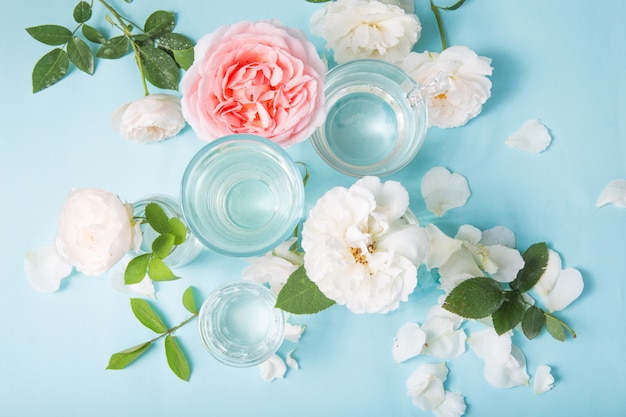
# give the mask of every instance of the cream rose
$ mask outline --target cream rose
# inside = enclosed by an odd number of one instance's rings
[[[475,52],[464,46],[452,46],[439,53],[426,52],[422,53],[411,52],[400,65],[418,84],[425,85],[442,74],[449,78],[449,89],[438,94],[426,97],[428,112],[429,126],[434,126],[442,128],[449,128],[462,126],[482,112],[482,106],[491,95],[491,81],[486,77],[492,74],[491,59],[479,56]]]
[[[393,181],[382,183],[375,177],[364,177],[348,189],[335,186],[316,202],[303,226],[302,237],[302,247],[304,251],[304,265],[308,276],[326,296],[356,313],[373,312],[384,313],[398,308],[400,302],[406,301],[417,285],[417,267],[427,254],[429,245],[425,232],[419,225],[407,223],[402,217],[408,209],[409,198],[408,193],[400,183]]]
[[[311,32],[327,40],[326,48],[334,51],[334,60],[339,64],[358,59],[380,59],[392,63],[399,63],[410,51],[419,38],[421,31],[421,23],[415,14],[406,12],[400,7],[394,4],[387,4],[374,0],[339,0],[328,3],[324,8],[313,13],[310,20]]]
[[[184,75],[181,83],[183,115],[201,140],[209,141],[231,134],[254,134],[267,138],[282,146],[286,146],[303,141],[323,122],[325,114],[323,85],[326,69],[313,44],[308,41],[302,31],[285,27],[277,21],[245,22],[220,27],[214,32],[204,36],[196,43],[194,63]]]
[[[124,204],[114,193],[94,188],[82,188],[71,191],[61,211],[58,221],[58,233],[56,239],[56,247],[59,254],[78,271],[88,276],[96,276],[105,272],[118,262],[136,243],[137,234],[132,220],[133,216],[132,206]]]
[[[180,98],[166,94],[154,94],[143,97],[121,106],[114,113],[112,119],[114,130],[130,141],[141,143],[155,142],[175,136],[183,129],[186,123],[181,111]]]

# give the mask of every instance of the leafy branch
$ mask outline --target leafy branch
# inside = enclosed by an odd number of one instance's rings
[[[141,29],[104,0],[97,0],[108,12],[106,19],[111,25],[119,30],[123,34],[108,38],[100,31],[87,23],[93,15],[94,0],[80,1],[73,10],[73,19],[78,25],[73,31],[64,26],[51,24],[30,27],[25,30],[35,39],[44,44],[57,47],[47,53],[36,63],[32,73],[32,90],[36,93],[57,83],[67,75],[70,63],[89,75],[94,74],[96,58],[111,59],[120,59],[132,50],[138,67],[145,95],[149,94],[147,81],[158,88],[176,90],[180,79],[180,69],[189,69],[194,59],[194,42],[182,35],[173,32],[175,25],[175,15],[171,12],[160,10],[156,11],[149,16]],[[98,46],[95,56],[87,41]]]
[[[165,325],[163,320],[146,300],[135,298],[130,299],[131,308],[135,317],[145,326],[159,335],[152,339],[119,352],[111,355],[108,365],[106,369],[113,370],[119,370],[127,367],[147,351],[154,343],[163,338],[166,357],[169,366],[176,376],[183,380],[188,381],[191,375],[191,371],[189,363],[184,352],[179,345],[173,333],[191,321],[198,316],[199,310],[195,301],[194,287],[189,286],[183,294],[182,301],[184,306],[192,315],[184,321],[173,327],[169,328]]]
[[[136,284],[142,281],[147,274],[150,279],[154,281],[166,281],[178,279],[178,278],[167,265],[164,260],[173,250],[176,246],[185,242],[187,235],[187,229],[184,223],[176,217],[168,218],[164,210],[156,203],[151,202],[145,206],[145,218],[139,220],[148,223],[153,230],[159,234],[151,244],[152,252],[139,255],[132,259],[128,264],[124,273],[124,281],[126,285]]]
[[[509,283],[509,289],[503,288],[500,283],[491,278],[485,277],[476,277],[468,279],[457,286],[448,294],[442,307],[467,319],[479,319],[491,316],[496,333],[501,335],[521,324],[521,328],[525,336],[529,339],[533,339],[545,328],[552,337],[560,341],[564,341],[568,331],[575,339],[576,333],[567,324],[553,315],[532,304],[526,299],[528,291],[534,287],[545,271],[548,261],[549,252],[546,244],[542,242],[531,245],[522,255],[526,265],[519,271],[515,279]]]

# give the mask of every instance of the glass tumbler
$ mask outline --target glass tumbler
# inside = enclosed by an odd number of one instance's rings
[[[262,254],[269,251],[288,238],[301,218],[304,202],[304,189],[302,175],[289,155],[281,147],[266,139],[253,135],[241,134],[227,136],[212,142],[205,146],[192,158],[183,176],[181,193],[182,209],[191,230],[204,245],[217,252],[231,256],[246,257]]]
[[[328,72],[325,84],[325,104],[327,115],[325,122],[313,134],[311,139],[313,147],[324,161],[339,172],[356,177],[368,175],[382,176],[392,174],[407,165],[417,154],[423,142],[427,129],[427,109],[418,84],[407,74],[397,66],[378,60],[357,60],[336,66]]]
[[[212,292],[203,303],[198,316],[198,325],[202,341],[211,355],[224,364],[235,367],[247,367],[257,365],[266,360],[278,350],[284,338],[285,328],[285,316],[283,312],[275,307],[276,297],[268,288],[258,283],[251,281],[238,280],[223,284]]]

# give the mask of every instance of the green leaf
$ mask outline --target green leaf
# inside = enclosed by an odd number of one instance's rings
[[[150,83],[159,88],[177,90],[180,76],[180,72],[175,60],[167,53],[161,49],[150,46],[140,47],[140,55],[145,72],[146,78]]]
[[[92,14],[92,9],[90,4],[84,1],[80,1],[75,7],[73,13],[74,20],[78,23],[83,23],[87,21],[91,18]]]
[[[166,33],[170,32],[174,29],[175,23],[175,17],[174,13],[162,10],[158,10],[151,14],[147,19],[144,25],[144,32],[152,36],[159,36]]]
[[[149,262],[151,258],[151,254],[146,254],[140,255],[134,258],[128,263],[124,273],[124,283],[127,285],[136,284],[140,282],[145,278],[147,271]]]
[[[180,51],[189,49],[194,47],[194,42],[188,38],[183,35],[176,33],[167,33],[160,37],[159,41],[158,46],[164,49],[172,51]]]
[[[83,24],[82,28],[82,32],[85,37],[85,38],[94,43],[101,44],[105,44],[106,40],[105,36],[95,28],[89,25],[85,24]]]
[[[127,54],[130,48],[130,43],[128,39],[124,36],[117,36],[108,40],[101,46],[97,52],[96,56],[100,58],[109,59],[117,59],[122,57]]]
[[[473,319],[478,319],[486,317],[494,313],[500,308],[504,301],[504,293],[497,282],[492,279],[484,277],[475,277],[462,282],[449,293],[442,307],[454,313],[466,318]]]
[[[32,84],[33,94],[53,85],[62,79],[66,75],[69,65],[69,58],[66,52],[60,48],[56,48],[46,54],[36,63],[32,73]]]
[[[526,337],[531,340],[535,338],[540,332],[546,323],[546,316],[542,310],[534,306],[530,306],[525,312],[522,319],[522,330]]]
[[[185,381],[189,381],[191,370],[188,361],[184,353],[176,341],[175,337],[170,335],[166,335],[164,343],[166,356],[169,367],[179,378]]]
[[[562,342],[565,340],[565,330],[563,326],[560,321],[549,315],[545,315],[545,325],[546,329],[551,336],[555,339]]]
[[[164,281],[175,280],[179,278],[174,274],[171,270],[161,259],[155,257],[151,257],[148,267],[148,274],[150,278],[154,281]]]
[[[165,212],[157,203],[152,202],[147,204],[145,210],[145,217],[150,225],[157,233],[161,234],[170,232],[169,227],[169,223],[168,218]]]
[[[94,57],[92,52],[88,45],[81,39],[75,36],[67,43],[67,52],[70,60],[78,69],[91,75],[94,71]]]
[[[185,242],[187,235],[187,229],[184,223],[179,219],[175,217],[169,218],[169,232],[175,237],[174,244],[179,245]]]
[[[135,316],[143,325],[156,333],[161,334],[167,332],[167,328],[159,316],[146,300],[135,298],[130,298],[131,308]]]
[[[41,25],[28,28],[25,29],[32,37],[38,41],[51,46],[62,45],[68,42],[73,36],[71,31],[63,26],[55,25]]]
[[[160,235],[153,241],[152,245],[152,249],[154,256],[163,259],[167,257],[171,252],[174,246],[175,236],[169,233],[165,233]]]
[[[197,314],[198,313],[198,309],[195,301],[194,292],[194,288],[193,286],[189,286],[183,293],[182,302],[184,306],[189,312],[193,314]]]
[[[152,342],[147,342],[142,344],[126,349],[120,352],[114,354],[110,357],[108,365],[105,369],[113,370],[117,370],[124,369],[138,358],[151,346]]]
[[[546,243],[540,242],[532,245],[526,250],[522,256],[525,262],[524,266],[518,273],[514,281],[510,282],[510,287],[521,292],[529,291],[537,282],[543,274],[547,266],[549,254]]]
[[[461,7],[465,1],[466,0],[459,0],[458,2],[450,6],[446,7],[442,7],[436,6],[438,8],[442,10],[446,10],[450,11],[455,10]]]
[[[315,283],[310,280],[306,274],[305,266],[300,266],[297,270],[292,273],[277,297],[276,307],[290,313],[297,314],[313,314],[323,310],[335,304],[335,301],[328,298],[322,293]]]
[[[172,52],[175,60],[182,69],[187,70],[190,68],[194,61],[194,48],[190,48],[185,50],[175,50]]]
[[[506,292],[504,301],[500,308],[492,314],[492,318],[495,330],[499,336],[514,328],[522,319],[525,309],[524,303],[520,294],[516,292]]]

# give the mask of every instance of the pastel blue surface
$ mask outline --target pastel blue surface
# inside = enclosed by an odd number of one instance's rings
[[[281,355],[294,348],[301,369],[288,371],[286,378],[269,384],[260,378],[258,368],[238,369],[223,366],[205,352],[194,324],[176,332],[193,366],[191,381],[183,383],[170,372],[160,345],[124,371],[105,371],[110,354],[150,339],[153,335],[133,318],[127,296],[110,288],[110,277],[86,278],[76,274],[65,280],[60,292],[44,295],[33,290],[24,278],[23,257],[28,249],[50,243],[56,231],[56,218],[70,188],[97,187],[113,191],[129,202],[157,192],[177,196],[186,162],[203,146],[189,127],[175,139],[144,147],[124,140],[112,131],[109,117],[118,106],[143,94],[133,58],[99,62],[92,78],[75,70],[56,87],[31,95],[30,74],[33,65],[49,48],[34,41],[23,28],[47,23],[70,24],[74,0],[5,2],[1,17],[0,118],[3,145],[0,160],[3,193],[0,296],[2,339],[0,346],[0,416],[159,416],[182,415],[233,416],[428,416],[433,414],[415,407],[406,393],[405,380],[421,363],[433,360],[425,356],[395,365],[390,352],[395,331],[408,320],[421,322],[438,295],[427,275],[409,302],[388,315],[356,315],[337,305],[319,315],[294,318],[308,327],[300,343],[283,345]],[[482,377],[482,361],[471,351],[448,362],[447,389],[464,394],[468,416],[626,416],[626,311],[626,210],[608,206],[596,209],[595,202],[609,180],[626,177],[626,24],[626,2],[610,0],[601,3],[530,0],[521,1],[469,0],[459,11],[443,13],[450,45],[465,45],[493,60],[492,95],[481,115],[460,129],[430,129],[422,150],[410,165],[388,179],[399,180],[409,189],[413,211],[424,215],[419,183],[425,171],[440,164],[467,177],[472,193],[467,205],[433,221],[451,235],[464,223],[484,229],[503,224],[515,232],[520,250],[540,240],[561,254],[565,266],[580,269],[586,282],[583,295],[559,315],[577,330],[579,338],[560,343],[545,334],[530,343],[518,334],[513,340],[526,354],[530,375],[541,364],[551,365],[556,381],[553,390],[536,397],[529,386],[503,390],[491,387]],[[130,4],[115,2],[139,22],[159,7],[177,12],[177,30],[195,39],[225,23],[272,18],[307,31],[310,14],[321,6],[298,0],[234,0],[215,2],[136,1]],[[187,317],[179,298],[187,285],[195,285],[204,297],[219,283],[238,278],[246,262],[205,251],[196,262],[178,271],[185,279],[159,286],[157,307],[173,326]],[[307,142],[287,149],[294,159],[308,163],[311,173],[306,199],[307,210],[329,188],[355,181],[326,167]],[[529,118],[540,118],[549,128],[554,140],[548,150],[538,156],[509,148],[502,142]],[[436,24],[425,0],[415,0],[424,30],[415,50],[440,50]],[[101,11],[93,20],[110,33]],[[310,36],[322,52],[323,40]]]

